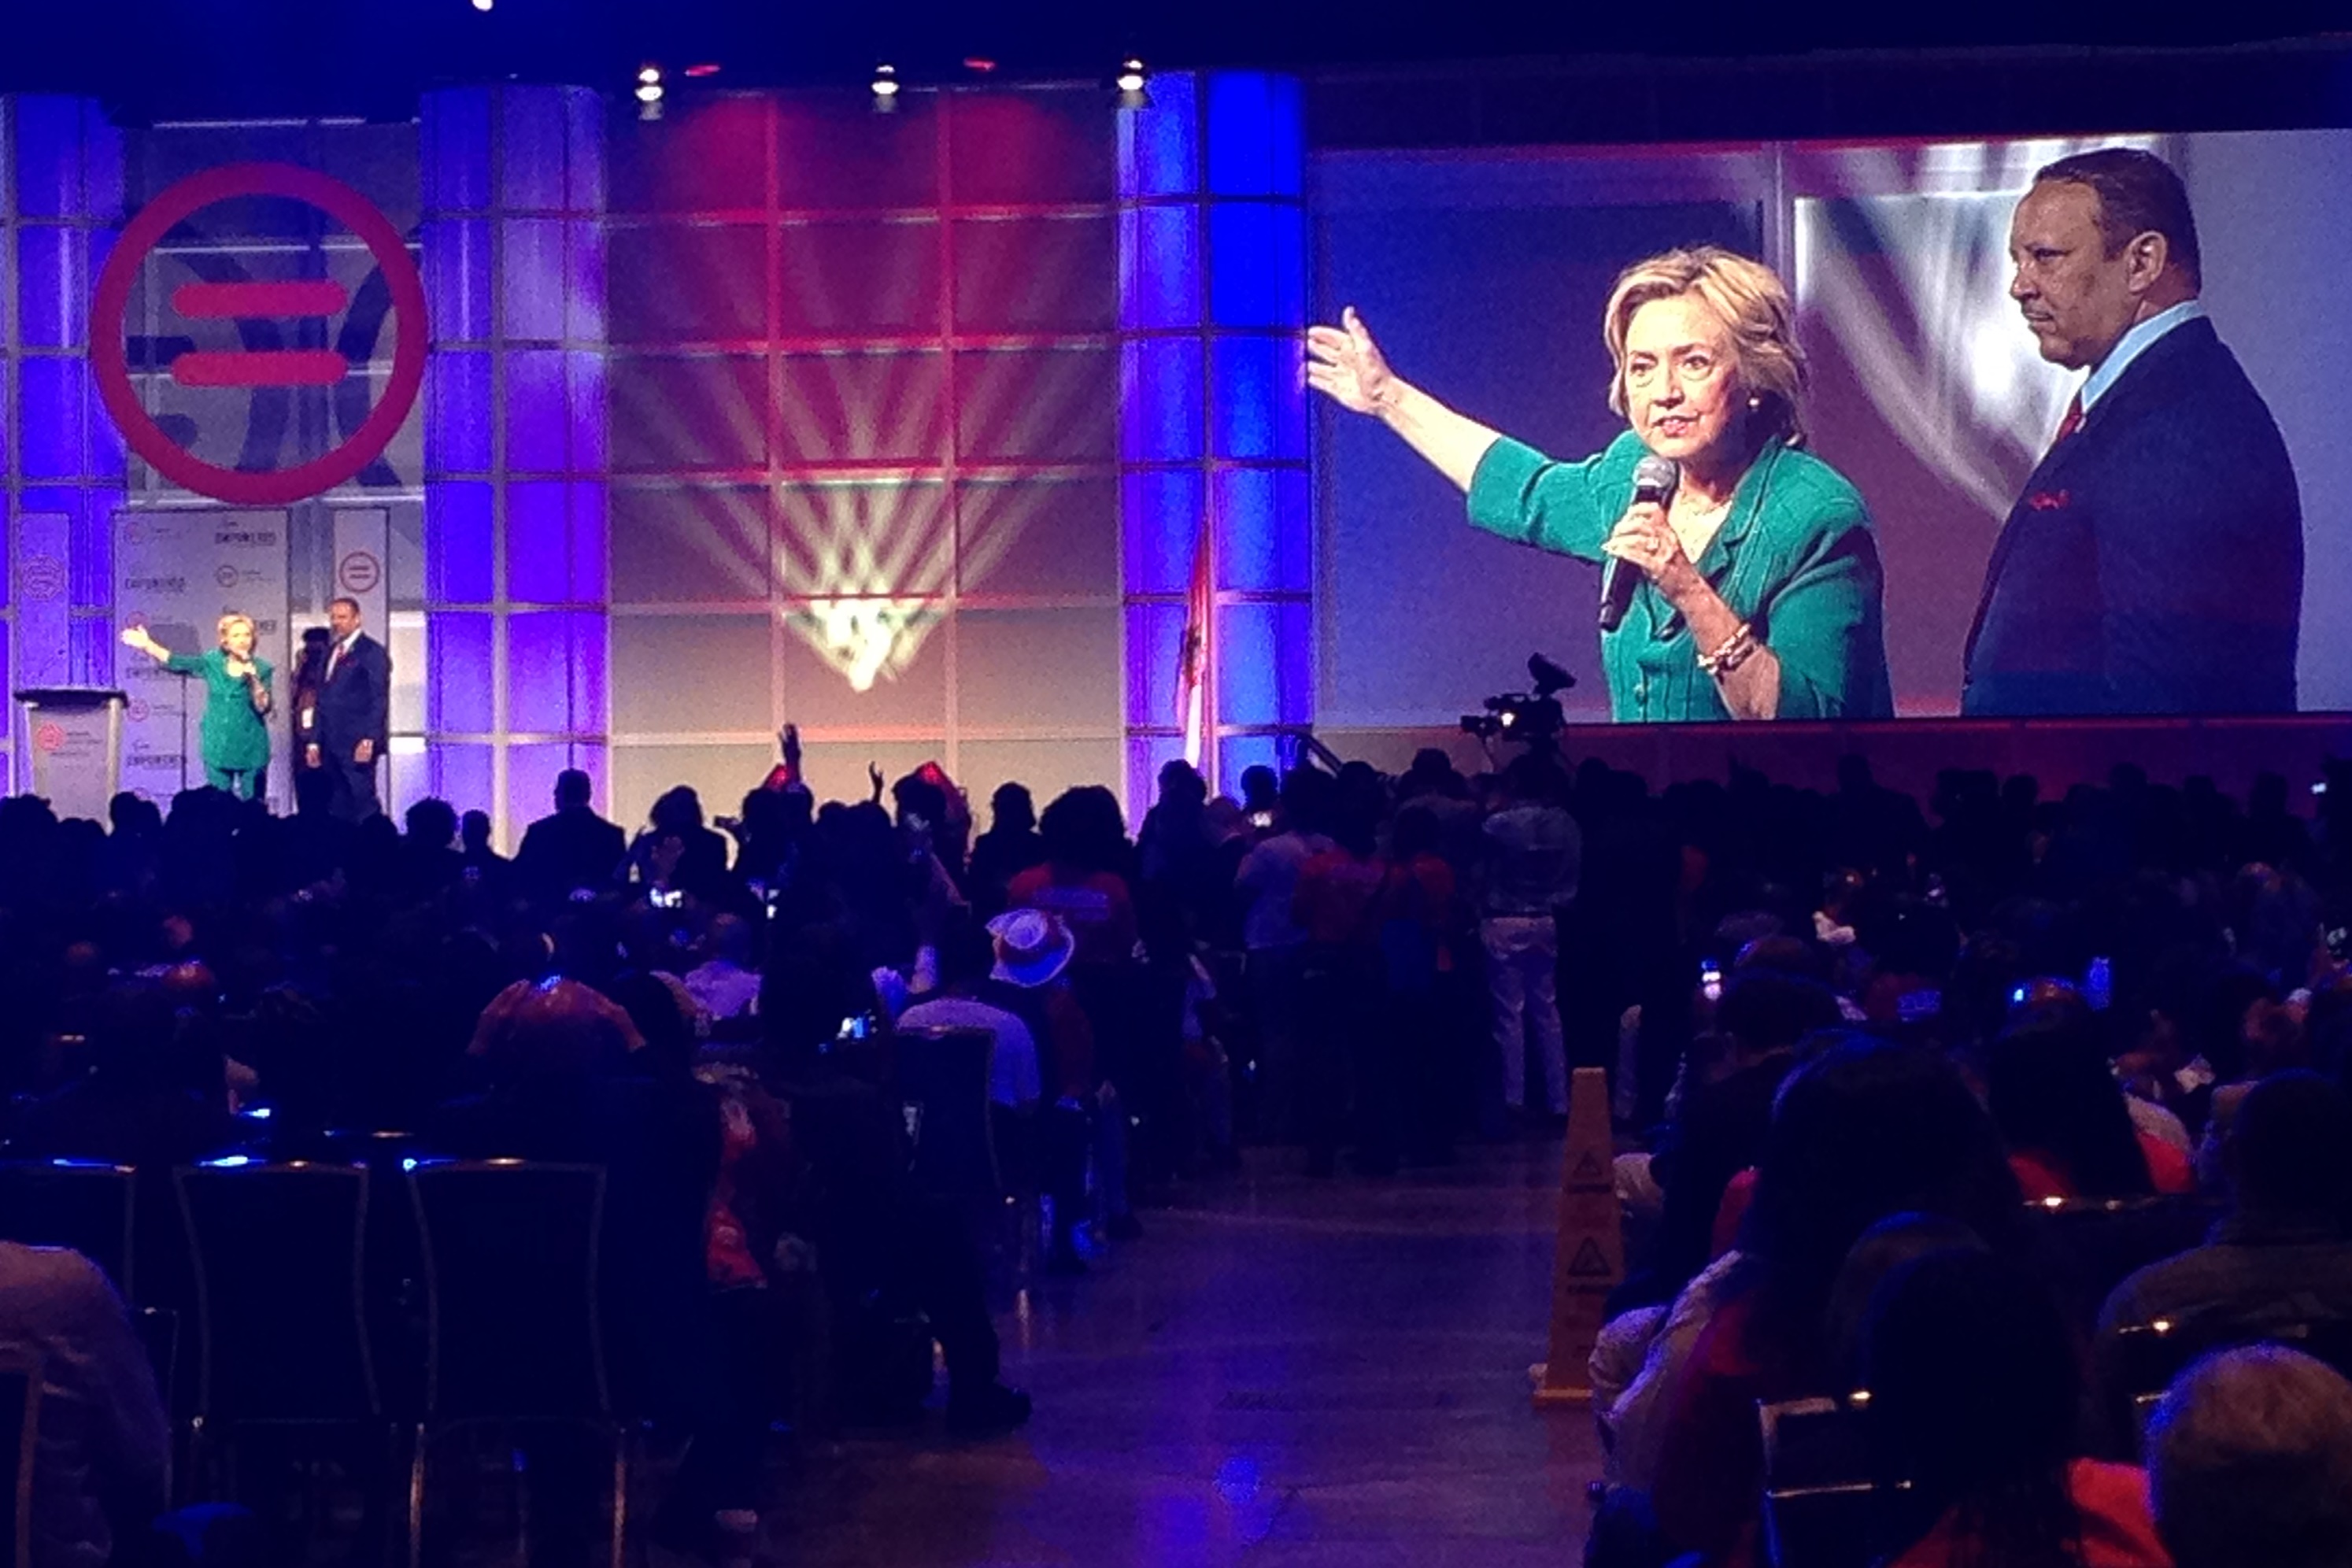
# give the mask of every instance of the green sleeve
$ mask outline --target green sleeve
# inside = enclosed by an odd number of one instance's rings
[[[266,689],[269,687],[274,675],[274,668],[268,661],[257,658],[253,661],[260,684]]]
[[[174,653],[169,655],[164,661],[164,668],[173,672],[184,674],[202,674],[206,672],[205,656],[200,654]]]
[[[1892,716],[1881,615],[1883,571],[1868,520],[1856,504],[1823,520],[1792,573],[1769,601],[1766,640],[1781,666],[1777,716],[1781,719],[1868,719]]]
[[[1580,462],[1557,462],[1515,439],[1498,437],[1475,468],[1467,497],[1469,520],[1476,527],[1511,541],[1589,561],[1602,560],[1601,548],[1630,500],[1632,471],[1643,449],[1637,437],[1627,431],[1603,451]]]

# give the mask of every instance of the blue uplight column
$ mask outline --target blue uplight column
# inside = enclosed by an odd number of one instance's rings
[[[1197,552],[1206,550],[1215,597],[1209,653],[1209,749],[1202,764],[1219,788],[1234,789],[1245,765],[1275,762],[1280,734],[1312,723],[1313,558],[1302,363],[1307,289],[1303,92],[1295,78],[1234,71],[1154,79],[1151,107],[1122,113],[1120,131],[1123,551],[1128,625],[1127,716],[1129,802],[1137,813],[1152,798],[1157,767],[1182,751],[1177,702],[1187,593]]]
[[[122,142],[94,100],[31,95],[0,99],[0,526],[5,526],[10,569],[0,590],[8,626],[0,647],[0,698],[20,685],[104,682],[112,679],[111,540],[114,516],[123,501],[125,454],[91,377],[89,306],[96,279],[119,226],[123,203]]]
[[[602,219],[604,205],[603,108],[588,89],[510,86],[444,89],[425,95],[422,116],[423,258],[434,343],[425,392],[426,743],[434,791],[455,803],[491,802],[511,844],[523,824],[548,811],[555,774],[572,766],[588,772],[603,795],[608,752],[605,330]]]

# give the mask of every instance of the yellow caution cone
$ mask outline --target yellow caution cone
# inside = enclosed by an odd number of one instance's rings
[[[1607,1297],[1625,1278],[1622,1218],[1613,1182],[1613,1148],[1606,1070],[1581,1067],[1573,1072],[1565,1149],[1547,1361],[1529,1369],[1538,1406],[1590,1401],[1589,1362],[1604,1321]]]

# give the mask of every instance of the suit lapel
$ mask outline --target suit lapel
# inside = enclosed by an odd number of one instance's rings
[[[2030,475],[2000,532],[1988,563],[1985,582],[1963,651],[1964,680],[2008,556],[2032,509],[2026,504],[2028,498],[2055,490],[2063,475],[2080,461],[2103,432],[2132,416],[2134,403],[2144,395],[2163,365],[2177,354],[2192,353],[2219,342],[2210,321],[2202,318],[2179,325],[2141,352],[2084,416],[2075,431],[2052,447]]]
[[[342,650],[339,655],[331,647],[328,671],[321,683],[328,684],[343,678],[357,660],[362,644],[368,640],[368,635],[362,631],[352,638],[348,648]]]
[[[2075,430],[2051,448],[2030,474],[2000,531],[1989,560],[1979,598],[1964,647],[1963,664],[1964,681],[2006,563],[2031,512],[2027,499],[2048,490],[2057,475],[2072,463],[2087,444],[2093,416],[2107,409],[2109,401],[2103,398],[2099,405],[2088,412]]]

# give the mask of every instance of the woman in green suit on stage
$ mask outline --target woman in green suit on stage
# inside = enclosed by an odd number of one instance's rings
[[[207,700],[200,730],[200,752],[208,784],[245,799],[254,799],[268,766],[269,745],[266,719],[271,708],[272,665],[254,656],[257,630],[254,621],[244,614],[225,614],[217,623],[218,647],[201,654],[173,654],[158,643],[141,626],[129,627],[121,635],[122,643],[152,658],[174,673],[204,677]]]
[[[1558,462],[1450,408],[1395,374],[1351,308],[1338,327],[1313,327],[1307,335],[1307,382],[1344,407],[1379,418],[1466,494],[1471,522],[1510,540],[1637,574],[1620,624],[1601,637],[1613,717],[1620,721],[1891,718],[1893,710],[1882,624],[1882,567],[1868,514],[1852,484],[1803,447],[1805,367],[1786,287],[1763,265],[1711,246],[1654,256],[1621,274],[1604,313],[1603,332],[1615,368],[1608,402],[1630,426],[1603,451],[1579,462]],[[1662,503],[1633,500],[1636,464],[1653,455],[1672,464],[1680,479]]]

